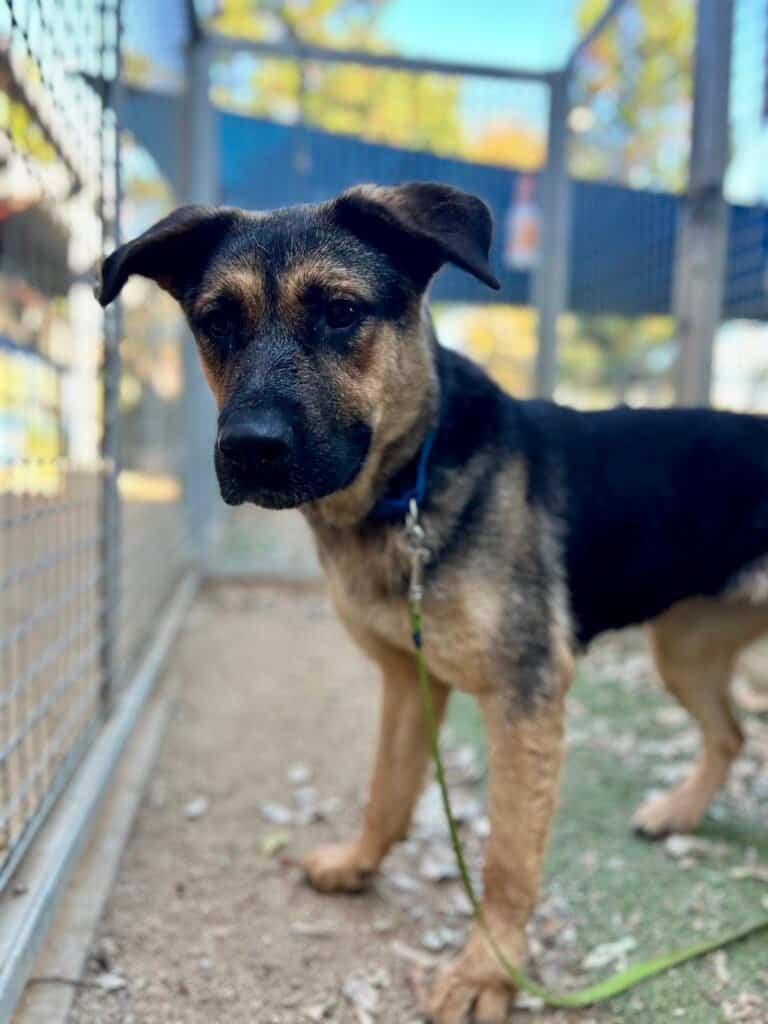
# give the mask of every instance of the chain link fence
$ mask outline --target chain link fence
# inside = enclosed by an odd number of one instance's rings
[[[117,311],[104,319],[92,295],[98,260],[117,241],[121,194],[119,140],[114,105],[119,62],[120,0],[0,1],[0,890],[5,883],[125,684],[184,565],[178,472],[170,440],[180,384],[174,351],[179,339],[130,306],[122,324]]]

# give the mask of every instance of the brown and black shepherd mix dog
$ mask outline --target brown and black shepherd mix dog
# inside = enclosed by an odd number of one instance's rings
[[[410,495],[419,498],[429,554],[425,583],[425,654],[437,709],[442,713],[452,686],[477,697],[488,732],[490,833],[484,871],[483,911],[502,948],[519,963],[557,793],[565,696],[573,676],[574,655],[601,631],[647,622],[661,678],[702,729],[702,753],[685,782],[636,811],[635,829],[650,837],[694,829],[743,742],[727,694],[734,660],[743,647],[768,629],[768,419],[701,410],[578,412],[544,401],[519,401],[502,392],[474,363],[438,344],[426,309],[424,293],[434,273],[448,261],[497,288],[488,260],[492,221],[483,201],[442,184],[413,183],[395,187],[359,186],[328,202],[262,213],[225,208],[183,207],[112,254],[103,265],[100,302],[111,303],[132,273],[150,277],[177,298],[190,324],[219,410],[215,462],[224,501],[302,510],[311,526],[337,611],[353,637],[381,666],[383,689],[380,733],[369,799],[359,836],[347,844],[321,847],[306,858],[309,881],[321,891],[357,891],[406,831],[428,761],[407,610],[409,564],[403,536],[403,514]],[[513,993],[478,930],[432,991],[427,1014],[439,1024],[502,1021]]]

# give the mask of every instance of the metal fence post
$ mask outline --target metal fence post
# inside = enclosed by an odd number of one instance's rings
[[[212,463],[212,453],[215,434],[215,407],[202,372],[193,342],[185,326],[182,342],[184,385],[183,398],[183,419],[185,436],[183,472],[185,516],[189,554],[193,562],[199,564],[205,559],[215,509],[216,489]],[[191,29],[186,62],[187,82],[183,129],[182,165],[184,178],[181,185],[184,201],[190,203],[216,204],[219,195],[218,148],[215,111],[209,97],[211,46],[191,17]]]
[[[694,68],[694,94],[688,191],[681,207],[676,244],[673,310],[676,317],[679,345],[677,372],[677,399],[682,404],[706,404],[710,399],[714,337],[721,319],[728,232],[728,208],[722,191],[729,150],[729,107],[733,0],[698,0]]]
[[[547,162],[540,178],[540,204],[541,218],[539,258],[533,282],[533,303],[538,313],[538,344],[535,368],[535,392],[537,396],[550,397],[554,393],[557,375],[558,325],[560,315],[566,307],[569,275],[570,217],[570,184],[568,172],[568,124],[570,72],[568,68],[549,77],[550,92],[548,126]]]
[[[105,313],[103,339],[102,392],[103,408],[102,457],[101,588],[101,712],[107,717],[113,705],[119,668],[119,630],[121,595],[121,551],[122,547],[121,508],[118,486],[121,454],[119,393],[121,372],[120,341],[122,331],[121,308],[119,300]],[[120,244],[121,162],[118,111],[121,35],[121,0],[101,5],[102,42],[102,73],[101,173],[100,196],[103,254]],[[109,54],[114,52],[114,67],[107,66]],[[110,39],[110,28],[115,35]]]

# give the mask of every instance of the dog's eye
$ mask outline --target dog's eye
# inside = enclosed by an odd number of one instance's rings
[[[220,341],[228,340],[232,334],[234,327],[231,317],[226,312],[217,312],[211,314],[205,321],[205,331],[213,340]]]
[[[360,319],[360,309],[353,301],[346,299],[335,299],[328,302],[325,308],[325,319],[329,328],[334,329],[344,329],[352,326]]]

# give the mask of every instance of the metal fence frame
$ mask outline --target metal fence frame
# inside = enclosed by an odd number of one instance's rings
[[[728,210],[724,195],[724,181],[729,151],[729,109],[734,0],[698,0],[695,51],[693,113],[688,188],[678,227],[674,292],[674,313],[678,326],[679,349],[677,369],[677,396],[682,404],[707,404],[711,394],[714,338],[721,319],[724,292],[728,225]]]

